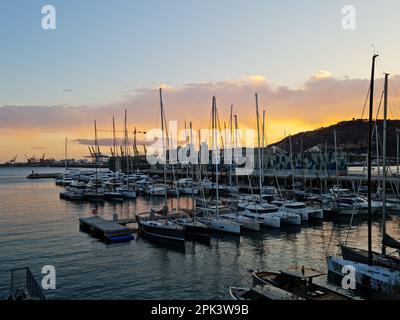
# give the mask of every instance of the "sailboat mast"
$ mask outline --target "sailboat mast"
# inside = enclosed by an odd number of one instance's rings
[[[127,187],[129,190],[129,162],[128,153],[129,149],[128,144],[128,139],[127,122],[127,110],[125,109],[124,127],[124,131],[125,135],[124,141],[125,147],[124,145],[125,150],[126,164],[127,183]]]
[[[161,122],[162,136],[163,156],[165,156],[165,162],[163,165],[164,181],[165,187],[167,184],[166,164],[167,158],[165,145],[164,128],[164,114],[163,107],[162,92],[162,88],[159,89],[160,105],[160,110]],[[167,197],[167,190],[165,193],[165,204],[166,206],[168,202]]]
[[[65,167],[65,174],[67,171],[67,137],[65,137],[65,158],[64,162],[66,163],[64,163]]]
[[[95,137],[95,150],[94,155],[95,155],[96,173],[96,184],[95,182],[96,188],[96,194],[98,190],[97,185],[98,187],[98,158],[99,154],[98,150],[97,135],[97,127],[96,120],[94,121]]]
[[[235,153],[239,151],[237,149],[238,147],[238,122],[237,115],[234,115],[235,123],[235,139],[234,143]],[[235,185],[238,186],[238,175],[236,173],[236,159],[235,161]]]
[[[258,99],[258,95],[256,92],[255,96],[256,104],[256,114],[257,128],[258,146],[258,164],[259,178],[259,182],[260,202],[262,199],[262,182],[261,163],[261,155],[260,136],[260,129],[259,118],[260,120],[259,114]]]
[[[194,212],[195,208],[194,189],[195,184],[194,183],[194,165],[195,164],[191,163],[191,178],[192,184],[191,182],[192,200],[192,207],[193,221],[195,220],[195,216]],[[193,140],[193,133],[192,122],[191,120],[189,124],[190,136],[190,153],[195,152],[195,143]],[[191,156],[192,158],[192,153]]]
[[[371,194],[372,196],[371,189],[371,172],[372,150],[372,135],[373,121],[374,86],[375,61],[378,55],[374,55],[372,59],[371,81],[370,84],[370,101],[369,114],[368,137],[368,178],[367,182],[368,192],[368,265],[372,265],[373,261],[372,246],[372,222],[371,203],[372,199]]]
[[[229,184],[231,188],[232,186],[232,172],[233,154],[233,105],[231,105],[230,112],[230,119],[229,123],[230,133],[229,150],[231,158],[230,160],[229,171]]]
[[[375,132],[376,156],[377,169],[378,183],[378,190],[380,190],[380,165],[379,148],[379,135],[378,124],[377,122],[375,128]],[[378,116],[377,117],[378,119]]]
[[[262,145],[261,143],[262,149],[261,158],[262,160],[261,165],[262,171],[263,176],[264,174],[265,156],[265,118],[266,112],[267,111],[263,110],[262,125]]]
[[[116,149],[116,143],[115,126],[115,122],[114,115],[112,119],[113,121],[113,147],[114,165],[114,192],[116,188],[116,176],[117,166]]]
[[[388,80],[389,74],[385,74],[384,97],[384,110],[383,133],[383,156],[382,154],[383,160],[383,215],[382,219],[383,219],[382,228],[383,238],[382,236],[382,240],[386,233],[386,178],[387,174],[386,167],[386,154],[387,132],[387,116],[388,94]],[[384,242],[382,244],[382,254],[386,255],[386,246]]]
[[[327,190],[328,186],[328,153],[327,140],[325,140],[325,150],[324,161],[325,167],[324,165],[325,171],[325,190]]]
[[[218,153],[219,151],[218,146],[218,142],[217,121],[217,112],[216,99],[217,98],[213,97],[213,101],[214,121],[213,120],[214,128],[214,134],[215,156],[215,160],[216,186],[216,218],[219,219],[219,179],[218,174],[219,176],[219,170],[218,166],[219,162],[219,157]]]
[[[290,158],[290,162],[292,178],[292,187],[294,198],[295,196],[295,178],[293,162],[293,154],[292,145],[291,134],[289,134],[289,144]]]
[[[334,129],[334,142],[335,154],[335,158],[336,176],[336,180],[337,188],[339,188],[339,174],[338,169],[339,171],[338,164],[338,160],[337,143],[337,138],[336,129]],[[339,189],[338,192],[339,194]]]

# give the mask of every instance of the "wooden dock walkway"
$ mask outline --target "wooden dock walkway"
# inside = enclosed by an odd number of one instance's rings
[[[133,232],[131,229],[116,222],[111,220],[107,220],[100,217],[95,216],[93,217],[79,218],[80,230],[84,232],[88,233],[99,239],[104,241],[108,243],[113,242],[125,242],[130,241],[134,239]]]

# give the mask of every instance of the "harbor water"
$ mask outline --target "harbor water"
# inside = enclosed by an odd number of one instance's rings
[[[79,218],[90,216],[95,205],[84,202],[71,202],[59,199],[59,193],[64,188],[56,186],[53,179],[33,180],[24,179],[33,168],[0,168],[0,297],[4,299],[10,284],[10,269],[29,266],[39,282],[43,276],[40,271],[44,265],[53,265],[56,270],[56,289],[44,292],[49,299],[229,299],[227,286],[238,285],[248,286],[251,276],[249,270],[280,270],[302,265],[326,272],[326,254],[336,252],[339,241],[346,238],[349,226],[348,220],[304,224],[299,228],[283,228],[279,230],[264,229],[260,232],[247,232],[239,237],[215,236],[209,244],[186,242],[184,249],[162,246],[137,237],[131,243],[106,245],[79,230]],[[98,206],[98,215],[110,219],[115,212],[123,219],[162,205],[162,199],[153,199],[140,196],[135,200],[118,204],[106,203]],[[356,221],[349,234],[348,244],[367,248],[367,222],[362,220]],[[399,216],[391,215],[387,225],[388,233],[396,238],[400,236]],[[380,217],[375,217],[373,227],[373,244],[375,250],[380,250]],[[180,199],[181,207],[191,207],[191,198]],[[40,168],[38,172],[62,172],[64,169]],[[327,279],[323,277],[317,281],[327,285]],[[333,284],[328,284],[335,289],[341,290]]]

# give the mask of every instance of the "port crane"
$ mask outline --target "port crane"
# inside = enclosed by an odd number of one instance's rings
[[[135,127],[133,132],[134,136],[133,148],[134,152],[134,156],[137,157],[139,156],[139,152],[137,146],[137,134],[146,134],[146,131],[141,131],[137,130],[137,128]],[[146,149],[144,145],[144,151],[146,155]]]
[[[17,157],[17,155],[15,155],[12,159],[4,163],[8,164],[6,165],[15,164]]]

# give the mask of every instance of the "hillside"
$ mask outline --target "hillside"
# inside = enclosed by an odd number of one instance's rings
[[[328,146],[328,150],[334,150],[334,130],[336,130],[338,150],[358,154],[367,153],[368,120],[356,119],[358,120],[344,121],[328,127],[323,127],[316,130],[299,133],[291,137],[292,143],[292,148],[294,153],[298,153],[306,150],[314,146],[317,146],[323,150],[325,150],[325,141],[327,141]],[[387,120],[387,157],[396,157],[396,130],[400,129],[400,120]],[[274,144],[276,146],[289,152],[289,137]],[[383,120],[378,120],[378,136],[380,140],[380,152],[382,152],[381,146],[382,142]],[[373,140],[373,151],[375,154],[375,134]]]

